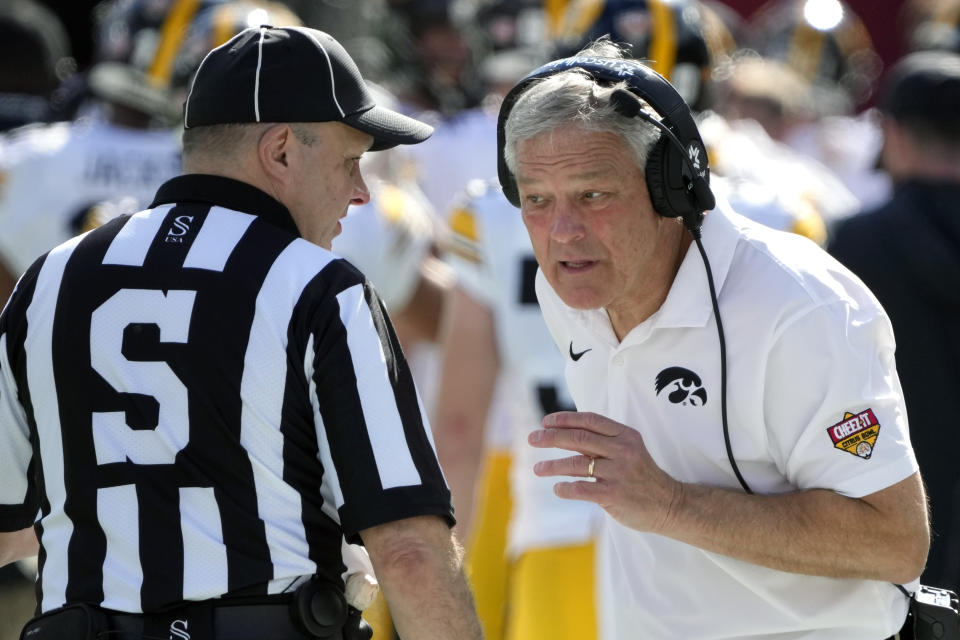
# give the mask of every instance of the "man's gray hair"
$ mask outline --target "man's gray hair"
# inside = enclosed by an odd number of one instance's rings
[[[638,167],[644,168],[650,150],[660,137],[660,129],[638,118],[628,119],[616,111],[610,100],[610,95],[619,89],[629,90],[624,81],[608,86],[600,85],[585,70],[571,69],[534,82],[516,101],[505,124],[504,159],[510,171],[516,174],[516,153],[518,143],[562,127],[573,125],[591,131],[612,133],[622,138],[632,150]],[[583,49],[576,55],[621,60],[626,58],[622,48],[604,37]],[[660,116],[645,106],[645,110],[658,120]]]

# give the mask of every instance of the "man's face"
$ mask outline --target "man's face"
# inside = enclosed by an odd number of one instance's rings
[[[297,159],[296,192],[290,207],[291,212],[303,237],[329,250],[333,240],[341,231],[340,219],[346,216],[349,205],[369,202],[369,194],[359,168],[360,157],[372,144],[373,139],[370,135],[338,122],[297,124],[298,130],[310,134],[311,144],[305,144],[295,137],[293,143]]]
[[[529,233],[537,260],[549,283],[567,305],[580,309],[606,308],[620,337],[648,314],[637,317],[653,301],[658,305],[669,288],[676,266],[676,226],[655,212],[650,201],[643,172],[637,165],[629,148],[620,137],[612,133],[587,131],[570,125],[523,141],[517,147],[517,178],[523,218]]]

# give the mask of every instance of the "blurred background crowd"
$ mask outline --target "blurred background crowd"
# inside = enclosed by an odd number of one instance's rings
[[[371,204],[352,210],[333,249],[357,264],[382,292],[414,369],[436,431],[438,451],[454,495],[461,536],[469,542],[479,607],[489,638],[502,637],[503,588],[510,565],[527,548],[590,538],[589,513],[569,511],[569,528],[554,526],[549,541],[535,534],[537,522],[523,524],[525,499],[517,444],[543,413],[565,405],[560,361],[539,352],[524,360],[524,349],[553,349],[548,341],[526,340],[531,328],[506,306],[536,312],[530,286],[532,254],[501,220],[519,216],[496,191],[495,122],[500,97],[522,76],[549,59],[572,54],[592,39],[608,34],[672,81],[694,110],[709,151],[713,188],[742,214],[777,228],[807,236],[849,264],[873,288],[893,319],[901,375],[910,414],[911,434],[931,498],[934,539],[925,583],[957,590],[960,585],[960,523],[956,523],[960,467],[950,461],[960,442],[951,402],[960,387],[960,333],[948,329],[960,312],[960,31],[960,0],[181,0],[0,0],[0,305],[30,262],[53,246],[114,216],[146,207],[160,183],[179,172],[180,114],[190,79],[207,52],[247,26],[301,24],[330,32],[349,50],[381,101],[435,125],[436,133],[426,144],[370,155],[363,168],[373,195]],[[15,638],[34,607],[31,565],[0,569],[0,640]],[[919,238],[908,219],[889,233],[861,223],[864,212],[882,212],[919,181],[925,200],[913,200],[925,234]],[[890,75],[908,57],[924,81],[904,87]]]

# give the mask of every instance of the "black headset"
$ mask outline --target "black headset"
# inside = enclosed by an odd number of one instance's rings
[[[576,56],[553,61],[538,68],[519,81],[504,98],[500,108],[497,130],[498,156],[498,175],[505,195],[513,205],[521,206],[515,178],[505,163],[505,124],[516,101],[532,82],[572,69],[581,69],[598,82],[611,84],[625,82],[630,91],[618,90],[611,95],[611,102],[617,111],[626,117],[639,117],[661,129],[663,134],[648,155],[645,173],[646,183],[654,209],[664,217],[681,217],[689,230],[698,232],[704,212],[715,207],[715,199],[709,187],[709,171],[705,147],[688,106],[673,86],[657,72],[637,61],[580,56]],[[662,118],[658,121],[642,110],[638,97],[644,100]]]

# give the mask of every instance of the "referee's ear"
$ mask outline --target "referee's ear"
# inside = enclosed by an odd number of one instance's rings
[[[290,181],[291,153],[295,153],[294,144],[294,133],[288,124],[280,123],[270,127],[260,136],[257,146],[257,154],[260,165],[265,175],[271,182],[285,184]]]

